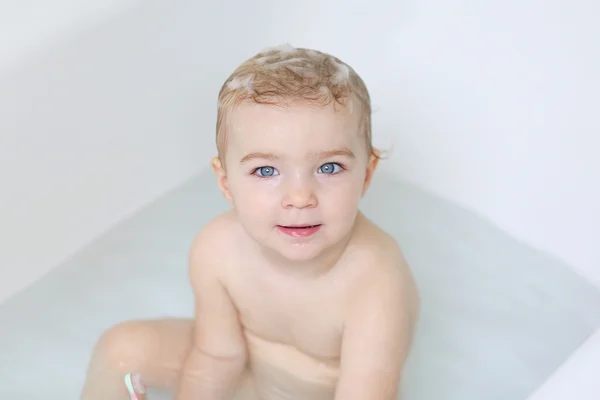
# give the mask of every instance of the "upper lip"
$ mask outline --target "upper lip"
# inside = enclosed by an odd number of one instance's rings
[[[322,225],[318,223],[313,223],[315,224],[298,224],[284,225],[280,225],[280,226],[288,228],[303,228],[315,226]]]

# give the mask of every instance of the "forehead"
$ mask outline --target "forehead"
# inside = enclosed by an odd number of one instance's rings
[[[362,143],[359,130],[360,115],[351,105],[344,107],[337,104],[324,107],[305,105],[297,105],[285,107],[252,103],[243,103],[234,109],[228,119],[227,127],[231,144],[239,149],[244,149],[267,146],[276,149],[284,145],[288,149],[299,149],[319,147],[344,146],[354,148]]]

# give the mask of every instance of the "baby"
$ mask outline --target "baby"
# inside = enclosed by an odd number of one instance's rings
[[[367,87],[351,67],[329,54],[286,46],[261,52],[242,64],[226,81],[219,94],[216,136],[218,155],[211,162],[221,192],[233,208],[205,225],[192,243],[189,260],[189,274],[195,300],[195,319],[169,319],[123,322],[106,331],[95,346],[82,395],[83,400],[130,399],[123,377],[130,373],[138,399],[145,398],[144,386],[170,390],[177,400],[255,399],[272,400],[392,400],[398,396],[401,373],[410,347],[419,309],[418,296],[413,278],[396,241],[358,211],[359,202],[369,186],[380,156],[371,143],[371,106]]]

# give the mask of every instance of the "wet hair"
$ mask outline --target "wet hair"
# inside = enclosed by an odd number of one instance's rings
[[[218,98],[218,107],[216,131],[216,141],[219,157],[223,164],[228,135],[226,121],[228,116],[236,106],[244,102],[282,106],[307,105],[315,105],[325,107],[332,104],[353,107],[356,102],[360,113],[360,130],[364,137],[368,154],[378,156],[378,152],[372,147],[371,116],[371,103],[367,87],[361,78],[350,66],[333,56],[316,50],[296,48],[286,44],[281,46],[265,49],[244,62],[231,74],[222,86]]]

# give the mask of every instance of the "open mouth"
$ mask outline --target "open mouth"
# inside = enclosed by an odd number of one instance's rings
[[[321,224],[315,225],[302,225],[286,226],[278,225],[277,228],[282,232],[290,236],[295,237],[308,237],[313,235],[319,231]]]

